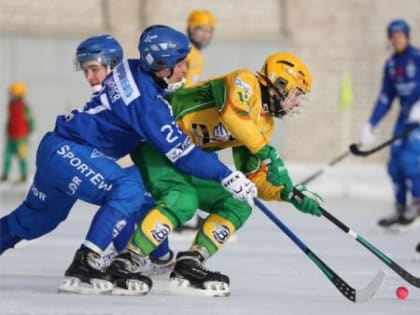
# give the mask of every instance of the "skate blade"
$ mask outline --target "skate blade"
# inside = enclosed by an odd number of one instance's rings
[[[151,287],[143,281],[131,279],[127,279],[129,280],[126,280],[126,284],[127,288],[123,288],[118,286],[114,286],[111,293],[112,295],[127,296],[133,296],[144,295],[148,293],[150,291]]]
[[[89,283],[83,282],[79,279],[74,277],[66,277],[59,286],[56,293],[65,293],[76,294],[91,295],[110,294],[114,285],[110,282],[105,280],[99,279],[91,279]]]
[[[183,279],[175,278],[177,279],[170,279],[169,290],[175,293],[197,296],[225,297],[230,296],[230,288],[228,284],[223,282],[213,281],[209,281],[204,283],[204,289],[198,288],[191,285],[190,281]]]

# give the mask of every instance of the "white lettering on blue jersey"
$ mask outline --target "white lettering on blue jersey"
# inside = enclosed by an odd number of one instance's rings
[[[113,185],[111,183],[105,182],[104,176],[100,173],[92,169],[79,158],[71,149],[69,145],[63,145],[57,150],[57,154],[61,155],[63,159],[68,159],[69,164],[74,168],[95,186],[100,190],[110,191]],[[69,184],[70,194],[74,194],[82,181],[76,176]],[[77,179],[76,182],[74,179]]]
[[[117,66],[113,71],[113,78],[118,89],[118,93],[124,102],[125,105],[129,105],[129,104],[140,96],[140,92],[132,76],[127,60],[126,60],[121,63],[117,65]],[[111,95],[111,99],[113,103],[113,98]]]
[[[165,154],[168,159],[173,163],[175,162],[182,157],[187,155],[188,154],[193,150],[195,146],[194,145],[189,137],[187,137],[183,142],[178,144]]]
[[[165,134],[166,132],[166,140],[168,143],[172,143],[178,140],[178,136],[174,135],[173,136],[174,131],[171,125],[167,124],[160,128],[160,131]]]

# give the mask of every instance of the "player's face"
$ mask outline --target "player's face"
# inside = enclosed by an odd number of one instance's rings
[[[282,111],[282,116],[286,115],[294,111],[298,111],[299,107],[302,103],[304,97],[304,93],[300,89],[296,88],[293,89],[287,93],[287,96],[283,99],[275,89],[271,88],[270,87],[269,92],[271,96],[270,101],[270,110],[272,113],[278,111],[277,104],[280,104]]]
[[[390,38],[391,44],[393,48],[396,53],[400,53],[404,51],[407,48],[408,44],[408,39],[404,32],[393,32]]]
[[[172,75],[171,76],[171,71],[170,69],[166,69],[156,72],[155,75],[160,78],[166,78],[167,83],[170,84],[181,82],[185,76],[187,72],[187,64],[186,59],[182,59],[184,60],[179,61],[174,67]]]
[[[86,79],[92,87],[93,86],[100,85],[105,78],[108,72],[108,71],[107,67],[101,64],[100,62],[96,61],[87,61],[82,64],[82,68],[84,72]]]
[[[213,32],[214,30],[212,27],[208,26],[200,26],[193,28],[191,31],[191,37],[195,42],[200,44],[202,48],[203,47],[207,46],[210,42],[213,36]]]

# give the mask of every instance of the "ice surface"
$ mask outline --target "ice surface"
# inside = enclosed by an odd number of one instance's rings
[[[169,292],[165,279],[155,280],[153,290],[145,297],[82,296],[57,294],[56,289],[77,248],[84,237],[95,208],[84,203],[77,203],[67,220],[49,235],[21,248],[6,252],[0,259],[0,314],[80,315],[171,314],[179,315],[196,314],[240,315],[251,314],[262,315],[271,314],[292,315],[309,314],[354,314],[385,315],[420,314],[420,290],[407,283],[359,244],[324,218],[317,218],[299,213],[287,204],[266,203],[278,216],[303,242],[353,287],[360,288],[366,286],[378,269],[382,268],[388,273],[384,284],[370,302],[356,305],[346,300],[317,267],[291,240],[257,209],[234,241],[229,244],[209,261],[209,267],[222,271],[230,276],[232,295],[226,298],[187,296]],[[376,219],[391,212],[392,199],[389,195],[388,180],[383,172],[371,174],[352,172],[346,174],[330,175],[313,184],[311,188],[321,190],[326,197],[325,208],[368,240],[413,274],[420,276],[420,263],[413,260],[415,246],[420,240],[420,228],[399,234],[385,233],[376,227]],[[0,191],[0,214],[4,215],[14,208],[26,196],[22,189]],[[187,249],[192,237],[172,237],[172,245],[175,250]],[[397,300],[394,290],[401,285],[406,286],[411,293],[406,301]],[[371,189],[375,193],[369,194],[365,189]],[[296,176],[305,177],[297,170]],[[355,178],[359,176],[359,186]]]

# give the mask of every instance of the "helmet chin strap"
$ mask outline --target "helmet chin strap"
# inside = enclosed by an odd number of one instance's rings
[[[260,73],[256,74],[261,77],[266,82],[266,86],[262,85],[261,86],[263,105],[271,115],[281,118],[287,115],[287,111],[283,109],[282,102],[285,98],[278,87],[273,84],[268,78],[268,77]],[[273,89],[280,99],[280,100],[276,99],[274,96],[270,95],[269,90],[268,92],[269,87]],[[272,104],[274,105],[275,109],[275,111],[272,110]]]

